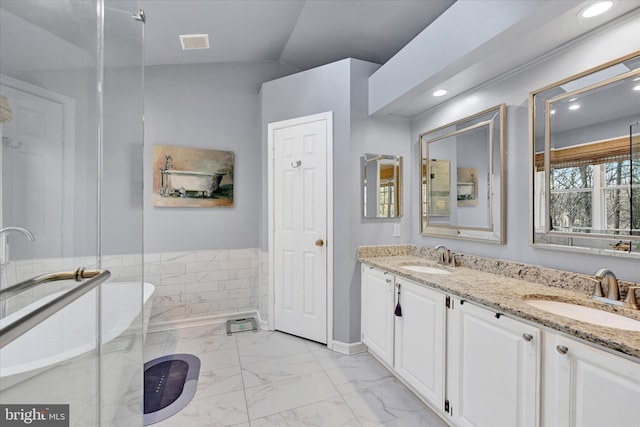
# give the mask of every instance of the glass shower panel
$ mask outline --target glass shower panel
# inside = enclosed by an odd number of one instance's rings
[[[142,247],[143,213],[142,199],[143,103],[143,39],[144,23],[131,16],[139,12],[137,1],[105,0],[104,55],[102,107],[103,117],[101,136],[102,169],[100,215],[101,265],[112,272],[111,281],[102,286],[101,312],[102,316],[101,417],[102,425],[129,427],[142,426],[143,392],[143,295],[142,291],[143,269]]]
[[[100,23],[95,0],[66,2],[24,0],[0,2],[0,92],[11,112],[2,125],[2,164],[1,227],[20,226],[31,231],[36,238],[32,243],[17,233],[8,234],[8,245],[2,249],[1,286],[6,287],[42,274],[84,267],[97,267],[97,213],[96,132],[99,118],[97,114],[97,31]],[[0,404],[43,405],[68,405],[70,426],[98,426],[100,412],[99,397],[100,375],[97,291],[93,291],[0,350]],[[68,281],[47,283],[8,300],[3,325],[23,316],[46,297],[76,285]]]
[[[114,0],[25,0],[0,2],[0,86],[2,151],[0,227],[19,226],[32,230],[36,240],[30,243],[22,235],[11,233],[8,252],[0,250],[2,288],[42,274],[81,267],[111,269],[111,279],[0,350],[0,405],[69,405],[69,426],[87,427],[103,425],[142,426],[142,341],[143,337],[142,250],[142,46],[143,24],[131,16],[139,10],[138,1]],[[78,285],[67,282],[48,283],[9,300],[0,327],[20,317],[47,298]]]

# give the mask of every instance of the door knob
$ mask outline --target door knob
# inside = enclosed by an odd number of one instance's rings
[[[322,247],[324,245],[324,241],[321,239],[319,239],[315,241],[315,245],[319,247]]]

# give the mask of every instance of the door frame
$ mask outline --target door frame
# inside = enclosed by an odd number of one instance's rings
[[[326,163],[326,212],[327,224],[325,244],[326,252],[326,278],[327,294],[326,309],[327,347],[333,350],[333,297],[334,291],[333,268],[333,196],[333,115],[332,111],[275,122],[267,123],[268,159],[268,260],[268,324],[269,330],[275,330],[275,262],[274,251],[275,229],[275,212],[274,193],[275,171],[274,167],[275,159],[275,145],[274,137],[275,131],[284,128],[324,120],[327,126]]]
[[[63,186],[61,190],[62,212],[62,255],[73,253],[75,238],[74,227],[75,197],[75,130],[76,110],[75,99],[50,90],[0,73],[0,84],[22,92],[60,104],[63,109],[63,127],[62,131],[63,141]],[[0,175],[0,227],[4,227],[1,210],[2,206],[2,179]],[[2,155],[0,151],[0,166],[2,161]]]

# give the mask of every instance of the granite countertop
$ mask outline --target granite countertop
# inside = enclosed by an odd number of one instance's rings
[[[549,299],[578,304],[620,314],[640,321],[640,311],[606,304],[587,299],[589,293],[575,285],[570,289],[536,283],[518,278],[465,267],[451,267],[440,265],[428,257],[416,255],[415,248],[408,250],[387,250],[371,252],[360,250],[358,259],[363,263],[387,271],[396,275],[481,305],[501,313],[526,320],[626,355],[640,362],[640,332],[629,331],[594,325],[553,314],[533,307],[525,302],[528,299]],[[447,275],[420,273],[403,269],[402,265],[417,264],[436,267],[448,270],[452,273]],[[520,267],[518,272],[522,272],[527,267]],[[565,272],[557,272],[562,276]],[[523,265],[514,263],[517,267]]]

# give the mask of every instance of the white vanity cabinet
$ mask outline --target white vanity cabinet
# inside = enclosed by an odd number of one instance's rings
[[[606,427],[627,427],[640,425],[640,364],[580,342],[552,332],[545,332],[542,388],[543,402],[542,409],[544,426]]]
[[[428,401],[441,410],[444,404],[445,364],[445,294],[417,284],[402,278],[396,277],[396,302],[400,302],[402,315],[395,318],[395,359],[394,368],[398,376],[403,379]]]
[[[451,298],[448,316],[447,398],[445,408],[457,426],[494,427],[539,426],[539,415],[538,391],[540,366],[541,334],[540,329],[456,298]]]
[[[368,347],[369,351],[373,353],[381,360],[393,367],[394,343],[394,293],[395,279],[394,275],[390,274],[363,264],[361,272],[361,340]]]

